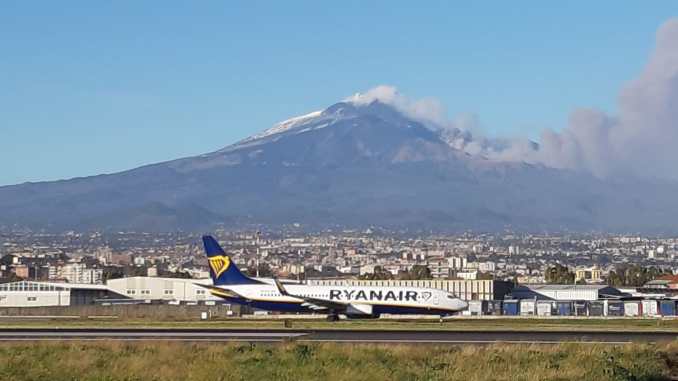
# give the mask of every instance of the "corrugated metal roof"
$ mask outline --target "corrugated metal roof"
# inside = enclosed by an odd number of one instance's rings
[[[10,287],[15,286],[20,288],[20,286],[29,286],[33,285],[40,286],[49,286],[61,288],[66,289],[78,289],[101,290],[109,290],[109,287],[105,286],[106,285],[88,284],[65,283],[59,282],[50,282],[28,281],[20,281],[16,282],[3,283],[2,285]]]
[[[522,284],[519,286],[524,286],[529,288],[533,290],[542,290],[546,291],[551,290],[555,291],[566,290],[578,291],[579,290],[597,290],[604,289],[611,286],[605,285],[580,285],[558,284]]]

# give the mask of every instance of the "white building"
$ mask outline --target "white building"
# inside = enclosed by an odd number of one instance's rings
[[[195,267],[197,268],[185,268],[184,271],[190,274],[192,278],[199,279],[208,278],[210,275],[209,271],[205,269],[199,268]],[[156,275],[154,276],[157,276],[157,272]]]
[[[69,264],[62,267],[62,277],[70,283],[83,284],[101,284],[103,279],[103,269],[88,268],[82,263],[72,263],[74,264]]]
[[[450,271],[449,262],[443,259],[444,258],[440,258],[436,260],[430,260],[427,262],[427,266],[429,269],[433,278],[445,278],[449,277]]]
[[[351,266],[345,266],[337,268],[338,271],[344,274],[357,275],[361,274],[360,273],[360,266],[356,266],[355,265]]]
[[[495,262],[489,261],[485,262],[480,262],[478,267],[479,271],[487,273],[488,272],[492,272],[496,271],[496,266]]]
[[[460,271],[456,273],[456,277],[466,280],[475,280],[477,279],[478,271],[476,270],[471,270],[469,271]]]
[[[512,291],[512,297],[519,299],[528,299],[532,298],[554,300],[584,300],[591,301],[609,298],[617,298],[624,295],[618,288],[605,285],[568,285],[546,284],[532,284],[530,285],[518,285]]]
[[[128,278],[111,279],[107,281],[107,287],[120,294],[133,299],[154,300],[158,300],[168,302],[176,302],[191,303],[204,302],[208,304],[225,301],[222,298],[211,295],[208,289],[196,285],[196,283],[208,285],[212,284],[211,279],[191,279],[169,278],[147,277],[132,277]]]
[[[0,284],[0,307],[31,307],[64,306],[92,304],[96,299],[113,298],[119,298],[122,296],[110,291],[107,286],[98,285],[24,281]]]
[[[342,279],[320,279],[318,280],[308,280],[306,284],[313,285],[319,285],[330,286],[334,285],[355,286],[403,287],[414,287],[435,288],[451,292],[463,300],[488,300],[503,299],[505,295],[509,292],[512,285],[508,282],[492,280],[443,280],[439,279],[429,280],[364,280]]]
[[[71,263],[61,266],[50,266],[49,269],[48,276],[50,280],[65,280],[69,283],[80,284],[101,284],[103,281],[103,270],[96,268],[87,268],[84,263]]]
[[[465,257],[452,257],[448,258],[448,263],[450,268],[456,270],[460,270],[466,267],[467,267],[467,258]]]

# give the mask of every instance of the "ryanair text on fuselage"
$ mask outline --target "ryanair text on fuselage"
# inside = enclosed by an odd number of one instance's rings
[[[414,301],[412,302],[419,300],[420,293],[416,291],[405,291],[401,290],[397,291],[387,290],[364,290],[330,289],[329,292],[329,300],[346,301]],[[423,300],[428,300],[431,296],[431,292],[422,292],[421,295]]]

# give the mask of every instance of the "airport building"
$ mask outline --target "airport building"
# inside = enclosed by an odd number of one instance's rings
[[[576,300],[591,301],[609,299],[617,299],[629,295],[622,292],[617,288],[605,285],[574,285],[552,284],[536,284],[519,285],[513,288],[511,292],[511,297],[517,299],[555,300],[559,301]]]
[[[337,286],[418,287],[443,289],[469,302],[469,308],[461,314],[468,315],[544,316],[619,316],[635,317],[676,316],[678,312],[678,300],[668,298],[664,295],[631,293],[607,285],[562,285],[540,284],[514,286],[513,283],[493,280],[386,280],[324,279],[326,280],[307,280],[308,285]],[[183,305],[189,308],[204,306],[227,307],[228,311],[225,316],[232,314],[230,305],[198,284],[211,285],[211,279],[191,279],[144,277],[131,277],[110,280],[104,285],[25,281],[0,284],[0,307],[67,307],[100,304],[163,304],[157,308],[172,308],[166,305]],[[179,310],[171,309],[161,313],[170,315]],[[144,309],[143,314],[150,313]]]
[[[209,305],[220,304],[225,301],[221,298],[211,295],[208,290],[196,285],[196,283],[211,285],[211,279],[190,279],[143,277],[131,277],[110,280],[104,285],[51,282],[23,281],[0,284],[0,307],[41,307],[86,305],[106,303],[115,304],[145,303],[168,304],[205,304]]]
[[[153,301],[164,303],[212,304],[223,303],[223,299],[212,295],[207,289],[199,286],[197,284],[212,285],[211,279],[192,279],[172,278],[150,277],[130,277],[126,278],[112,279],[107,282],[107,287],[113,291],[128,298],[140,300]]]
[[[103,299],[108,299],[123,298],[123,296],[118,294],[107,287],[102,285],[60,283],[25,281],[15,282],[0,284],[0,307],[35,307],[58,306],[69,306],[94,304],[96,300]]]
[[[341,279],[333,279],[331,280],[307,280],[308,285],[315,285],[368,286],[391,287],[415,287],[440,289],[454,294],[458,297],[466,301],[473,300],[502,300],[511,290],[514,283],[494,280],[444,280],[440,279],[432,280],[363,280]]]

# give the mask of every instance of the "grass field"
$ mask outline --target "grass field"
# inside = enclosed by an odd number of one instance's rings
[[[29,381],[47,380],[54,381],[106,381],[245,380],[466,380],[670,380],[676,373],[678,362],[678,344],[612,346],[577,344],[538,346],[533,345],[440,347],[418,346],[343,345],[333,344],[310,345],[290,344],[268,345],[160,343],[151,342],[131,343],[8,343],[0,344],[0,380]]]
[[[109,328],[147,328],[151,327],[162,328],[223,328],[242,329],[246,328],[279,329],[369,329],[392,330],[404,329],[413,330],[505,330],[528,331],[549,331],[553,330],[572,331],[641,331],[645,330],[678,332],[678,319],[555,319],[521,318],[513,319],[499,318],[497,319],[452,319],[441,322],[435,320],[413,321],[383,320],[343,320],[339,322],[330,323],[320,320],[290,320],[286,322],[282,320],[247,320],[243,319],[200,321],[166,321],[162,322],[147,320],[91,320],[87,319],[65,320],[0,320],[0,328],[31,327],[51,328],[56,327]]]

